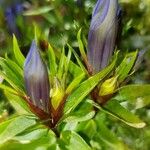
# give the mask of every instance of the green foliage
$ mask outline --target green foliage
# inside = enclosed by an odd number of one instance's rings
[[[118,82],[120,83],[126,79],[124,78],[126,78],[133,67],[137,57],[137,53],[138,55],[137,51],[135,52],[129,53],[127,54],[122,62],[116,70],[116,76],[118,76]]]
[[[34,125],[35,125],[36,121],[31,118],[28,118],[24,116],[19,116],[21,117],[15,117],[1,124],[0,125],[0,144],[2,144],[16,136],[18,134],[22,132],[28,128]]]
[[[16,40],[14,36],[14,60],[9,59],[8,57],[4,58],[0,58],[0,64],[2,69],[0,73],[6,81],[0,84],[0,88],[4,90],[7,98],[21,116],[13,117],[9,120],[0,124],[0,128],[1,148],[4,149],[12,144],[12,148],[8,149],[18,149],[23,145],[27,148],[37,148],[41,146],[46,149],[62,149],[67,150],[82,149],[89,150],[94,148],[97,149],[103,148],[107,149],[109,148],[123,150],[127,150],[128,146],[123,141],[118,139],[117,137],[103,122],[107,117],[114,118],[109,122],[114,123],[117,119],[126,124],[135,128],[143,128],[145,124],[138,116],[132,113],[122,105],[122,101],[127,100],[131,102],[140,96],[144,99],[150,94],[144,90],[150,86],[148,84],[142,87],[137,85],[126,86],[121,88],[118,87],[115,92],[119,94],[113,98],[104,105],[100,105],[92,100],[89,100],[91,92],[96,88],[98,88],[113,74],[119,78],[118,82],[123,82],[129,75],[137,57],[137,52],[127,54],[121,64],[117,68],[114,72],[118,56],[118,51],[114,56],[113,60],[108,66],[98,73],[92,76],[89,76],[87,71],[79,57],[73,48],[68,44],[68,52],[66,57],[65,48],[64,46],[61,53],[55,49],[49,44],[47,54],[47,58],[50,80],[52,91],[50,96],[52,105],[55,110],[52,114],[57,112],[61,104],[61,101],[64,100],[64,105],[63,112],[52,132],[43,125],[46,120],[41,120],[32,113],[34,113],[30,108],[26,100],[27,95],[24,87],[23,66],[24,57],[20,51]],[[85,52],[82,48],[80,30],[78,34],[79,46],[81,43],[80,50],[82,57]],[[129,95],[127,91],[134,90],[141,88],[141,91],[138,95],[136,91]],[[76,57],[77,65],[71,58],[72,54]],[[103,115],[96,114],[95,109],[98,109]],[[17,57],[21,58],[22,62],[18,61]],[[91,140],[87,143],[86,137]],[[38,41],[40,35],[36,34]],[[56,138],[57,134],[59,134],[59,138]],[[37,145],[36,143],[41,139],[41,140]],[[87,132],[91,129],[91,132]],[[84,133],[84,136],[81,134]]]
[[[26,11],[24,14],[26,16],[40,15],[43,14],[47,13],[53,9],[51,6],[44,6],[46,7],[42,7],[38,9],[34,9]]]
[[[66,105],[64,110],[66,115],[68,113],[69,113],[76,108],[83,99],[93,90],[96,85],[100,82],[111,72],[115,65],[115,63],[117,58],[115,58],[111,65],[107,67],[103,70],[95,75],[91,77],[87,80],[86,81],[81,83],[81,85],[72,93],[74,94],[72,94],[68,97]]]
[[[87,101],[103,112],[116,118],[130,126],[137,128],[143,128],[145,125],[145,123],[139,119],[136,115],[133,114],[122,106],[115,100],[111,100],[110,102],[106,102],[108,103],[103,107],[101,107],[92,101],[90,100]]]
[[[87,45],[86,41],[89,18],[90,18],[93,2],[86,0],[82,8],[78,7],[73,0],[67,1],[59,0],[61,1],[41,1],[33,2],[33,7],[22,14],[29,22],[28,26],[20,23],[20,30],[23,36],[21,40],[17,41],[16,37],[13,35],[13,48],[9,48],[11,44],[9,38],[5,38],[5,42],[0,40],[0,44],[4,43],[5,47],[11,49],[5,57],[0,57],[0,78],[3,76],[4,80],[0,85],[0,89],[3,90],[6,97],[15,110],[15,114],[10,114],[8,120],[3,119],[0,125],[0,150],[24,150],[28,149],[59,150],[107,150],[111,149],[118,150],[122,150],[139,149],[148,150],[150,146],[149,137],[150,139],[149,117],[149,113],[148,109],[150,104],[150,84],[135,84],[131,81],[132,85],[124,85],[130,78],[134,71],[134,66],[138,56],[138,51],[130,52],[131,47],[136,50],[138,41],[135,35],[137,30],[141,37],[142,49],[147,48],[149,42],[145,36],[150,30],[144,26],[149,26],[148,19],[141,21],[141,18],[149,17],[149,12],[146,8],[145,14],[141,7],[148,8],[149,3],[148,0],[141,2],[131,0],[127,1],[121,0],[122,6],[130,10],[139,8],[139,10],[127,11],[127,16],[124,20],[128,23],[123,26],[123,41],[121,41],[121,49],[129,48],[129,53],[125,54],[124,60],[120,61],[120,55],[124,55],[122,49],[115,57],[111,63],[104,69],[98,73],[90,76],[87,69],[87,62],[86,51]],[[25,58],[23,53],[27,51],[24,47],[28,46],[34,36],[40,47],[41,41],[42,40],[48,43],[48,48],[45,48],[41,53],[46,56],[44,60],[47,64],[51,87],[51,94],[56,93],[57,97],[52,104],[57,109],[61,109],[62,113],[54,129],[46,126],[47,120],[42,120],[31,110],[29,105],[26,100],[27,96],[24,84],[23,69]],[[106,95],[108,98],[100,94],[100,99],[106,98],[105,104],[98,103],[97,99],[92,99],[92,92],[96,89],[100,89],[104,82],[115,76],[117,79],[117,83],[111,95]],[[60,95],[54,90],[55,82],[54,78],[58,78],[59,85],[63,91]],[[35,37],[30,25],[34,22],[38,22],[42,30],[35,25]],[[149,75],[148,71],[145,71],[145,77],[141,79],[143,83]],[[147,70],[149,70],[149,57],[147,56],[146,63]],[[1,21],[0,26],[4,27],[2,15],[0,14]],[[64,99],[64,107],[59,107]],[[84,34],[82,36],[80,27],[81,27]],[[78,30],[77,39],[74,37]],[[132,31],[132,38],[128,37],[131,35],[130,31]],[[131,16],[137,16],[131,20]],[[2,104],[0,97],[0,109]],[[2,116],[0,111],[0,123]],[[135,13],[138,11],[139,17]],[[0,36],[2,35],[0,29]],[[77,54],[79,50],[80,55]],[[52,98],[50,94],[50,101]],[[59,49],[63,46],[62,50]]]
[[[115,98],[119,101],[121,102],[126,101],[131,104],[133,105],[133,108],[134,106],[136,110],[137,109],[147,106],[149,106],[150,102],[150,94],[149,89],[150,91],[150,85],[148,84],[144,84],[142,85],[129,85],[123,86],[123,87],[119,89],[119,93],[118,94]]]
[[[75,150],[73,149],[81,150],[79,149],[87,150],[91,150],[91,149],[85,141],[76,133],[72,131],[73,132],[69,131],[66,131],[62,132],[62,133],[60,137],[61,146],[62,146],[61,148],[65,150]]]
[[[13,50],[15,58],[17,62],[20,67],[24,67],[23,66],[25,59],[20,50],[19,47],[17,40],[15,36],[13,36]]]

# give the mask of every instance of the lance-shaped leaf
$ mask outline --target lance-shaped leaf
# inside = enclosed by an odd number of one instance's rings
[[[19,117],[15,117],[0,124],[0,145],[8,141],[9,140],[10,140],[18,134],[22,132],[32,126],[36,124],[36,123],[35,119],[32,119],[28,117],[24,116],[17,116]]]
[[[102,107],[100,106],[92,100],[87,100],[87,101],[100,110],[105,113],[111,116],[112,116],[117,119],[125,123],[126,124],[135,128],[141,128],[145,127],[146,123],[145,125],[145,121],[144,123],[139,117],[132,113],[121,105],[117,100],[113,99],[111,101],[107,102],[105,106]]]
[[[41,58],[40,55],[38,48],[35,42],[36,41],[33,41],[29,52],[26,59],[24,67],[24,72],[25,84],[28,96],[30,97],[30,99],[34,105],[43,110],[46,112],[50,111],[49,110],[49,95],[50,87],[49,83],[48,74],[46,67]]]
[[[99,71],[103,68],[107,66],[110,58],[115,48],[115,43],[117,35],[119,21],[120,11],[121,13],[120,8],[118,5],[118,1],[116,0],[98,0],[95,7],[92,15],[92,19],[89,32],[88,41],[88,60],[90,64],[93,68],[94,73],[98,72]]]
[[[23,55],[24,54],[22,54],[20,49],[16,38],[14,34],[13,36],[13,51],[15,58],[16,61],[21,68],[23,67],[23,63],[25,59]]]

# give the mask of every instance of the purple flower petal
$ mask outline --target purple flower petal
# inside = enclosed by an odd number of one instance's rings
[[[113,52],[115,48],[116,36],[117,38],[118,25],[120,17],[119,16],[120,12],[120,8],[118,5],[118,1],[116,0],[98,0],[96,4],[93,12],[92,19],[89,32],[88,41],[88,59],[90,64],[93,68],[94,69],[94,73],[98,72],[105,67],[106,67]]]
[[[35,42],[36,41],[33,41],[29,52],[26,59],[24,67],[24,72],[25,84],[28,96],[30,97],[30,99],[34,105],[38,107],[46,112],[49,112],[49,95],[50,87],[49,83],[48,74],[46,67],[41,58],[40,55],[39,51]]]

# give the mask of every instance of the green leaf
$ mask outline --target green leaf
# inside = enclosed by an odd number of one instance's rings
[[[93,101],[89,100],[91,101],[88,100],[88,102],[92,104],[97,108],[105,113],[114,117],[117,119],[118,119],[123,122],[130,126],[137,128],[141,128],[145,127],[146,124],[135,115],[126,109],[121,105],[120,104],[119,102],[115,100],[111,100],[105,104],[106,105],[102,107],[97,104]]]
[[[75,131],[79,132],[80,133],[84,133],[82,134],[86,135],[91,141],[96,134],[97,132],[97,125],[95,121],[93,120],[95,119],[90,119],[90,120],[83,122],[82,122],[79,124],[78,125]]]
[[[103,117],[103,113],[100,112],[100,116],[99,114],[97,115],[95,121],[96,119],[96,123],[98,127],[97,132],[95,136],[100,139],[107,145],[112,149],[117,150],[126,150],[128,149],[126,145],[125,147],[125,144],[120,140],[119,140],[117,136],[107,128],[106,124],[103,123],[107,120],[104,120]]]
[[[81,74],[82,73],[83,73],[82,69],[80,67],[73,62],[71,60],[69,63],[69,68],[68,68],[70,73],[72,74],[74,78]],[[62,55],[59,51],[55,50],[55,56],[60,60],[61,55]],[[66,58],[68,57],[64,56],[65,61],[68,59]]]
[[[55,135],[52,131],[48,129],[43,126],[38,127],[32,129],[34,130],[29,129],[31,130],[28,130],[27,128],[26,132],[24,132],[14,137],[13,140],[19,141],[21,143],[26,143],[34,141],[40,139],[45,136],[50,137],[50,139],[52,143],[56,142]]]
[[[26,101],[21,98],[22,97],[17,96],[17,93],[15,96],[12,92],[11,94],[8,90],[6,90],[4,91],[5,95],[10,103],[17,112],[17,113],[21,115],[22,114],[30,114],[28,113],[32,114]]]
[[[70,59],[71,59],[72,51],[69,49],[67,56],[67,59],[64,59],[65,63],[64,61],[64,69],[63,76],[62,80],[65,88],[67,88],[65,86],[67,79],[68,72]]]
[[[123,81],[125,81],[123,80],[127,77],[134,65],[137,57],[138,52],[136,51],[134,52],[128,53],[125,57],[122,62],[116,70],[116,76],[120,76],[118,78],[119,83]]]
[[[36,43],[38,43],[39,39],[40,39],[42,34],[40,29],[38,25],[35,23],[34,24],[34,38]]]
[[[91,92],[98,83],[111,72],[115,65],[116,61],[117,58],[115,58],[113,62],[107,67],[100,72],[96,74],[80,84],[78,88],[67,98],[67,101],[65,105],[64,112],[66,114],[67,114],[74,110],[83,99]]]
[[[80,136],[76,133],[72,131],[73,132],[67,131],[63,131],[65,132],[62,132],[60,139],[64,142],[63,146],[64,146],[66,150],[91,150],[91,149],[87,143],[83,140],[81,136]]]
[[[30,10],[27,11],[23,14],[26,16],[39,15],[47,13],[52,10],[53,10],[53,7],[49,6],[42,6],[44,7],[37,8]]]
[[[55,54],[53,49],[49,43],[48,52],[48,57],[50,72],[51,76],[54,77],[56,75],[57,71],[57,67]]]
[[[69,66],[70,58],[71,60],[72,51],[69,49],[66,61],[65,62],[65,67],[64,65],[65,71],[66,75],[67,74]]]
[[[15,73],[18,77],[23,79],[23,71],[18,64],[8,58],[6,58],[6,61],[5,61],[10,69]]]
[[[73,48],[69,45],[68,46],[69,48],[73,53],[79,65],[83,72],[85,72],[87,75],[88,73],[86,69],[82,63],[78,55]]]
[[[71,61],[69,63],[69,71],[73,76],[74,78],[82,74],[83,72],[81,68],[77,65]]]
[[[72,133],[72,134],[68,148],[68,150],[91,150],[91,149],[88,145],[77,133],[73,132]]]
[[[18,44],[17,40],[14,34],[13,37],[13,50],[15,58],[16,61],[21,68],[23,68],[24,63],[25,59],[25,58],[21,52],[19,47]]]
[[[0,124],[0,144],[2,144],[9,140],[11,140],[13,137],[22,132],[28,128],[36,124],[36,121],[30,118],[28,118],[24,116],[19,116],[7,121]]]
[[[24,133],[20,135],[19,133],[19,135],[14,137],[13,140],[14,140],[18,141],[22,143],[29,142],[39,139],[43,136],[46,135],[48,130],[43,128],[44,129],[36,129],[30,132]]]
[[[25,134],[24,132],[22,133],[17,136],[15,136],[12,140],[5,143],[1,145],[0,144],[0,149],[3,150],[39,150],[37,149],[48,150],[50,147],[50,150],[59,150],[61,149],[57,149],[53,148],[56,143],[57,145],[56,140],[56,138],[54,134],[53,134],[51,130],[49,130],[44,127],[42,128],[38,128]]]
[[[83,72],[82,74],[76,77],[69,85],[66,90],[66,94],[68,95],[78,86],[80,82],[84,79],[85,75]]]
[[[87,60],[87,56],[85,52],[83,43],[81,39],[81,29],[78,31],[77,38],[79,46],[79,48],[81,55],[84,60]]]
[[[12,88],[6,85],[0,83],[0,89],[2,89],[8,91],[10,93],[17,95],[18,93]]]
[[[16,70],[14,67],[12,71],[10,67],[9,68],[10,63],[8,66],[7,60],[3,59],[5,58],[0,58],[0,66],[2,67],[3,71],[4,72],[0,71],[0,75],[13,87],[17,90],[20,91],[24,91],[24,87],[23,80],[22,76],[17,74],[18,73],[13,71],[17,71]]]
[[[80,113],[75,115],[71,115],[64,119],[63,121],[66,122],[81,122],[89,120],[93,118],[95,114],[95,111],[92,111],[86,114],[82,115]]]
[[[22,92],[19,87],[15,85],[15,84],[12,80],[7,77],[7,75],[2,72],[0,72],[0,76],[1,76],[12,86],[15,90],[16,91],[20,93],[22,93]],[[3,87],[4,89],[4,86]]]
[[[57,76],[60,81],[61,81],[64,69],[64,64],[67,59],[67,57],[65,60],[64,46],[61,53],[61,55],[58,68],[58,72]]]
[[[150,105],[150,84],[145,84],[141,85],[129,85],[121,87],[118,91],[118,95],[114,98],[117,99],[118,101],[122,101],[126,100],[130,103],[134,105],[136,109],[138,109],[144,107],[148,105]]]

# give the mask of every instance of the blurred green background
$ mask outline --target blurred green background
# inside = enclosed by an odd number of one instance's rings
[[[3,56],[7,53],[11,58],[12,44],[12,33],[15,32],[20,46],[23,53],[26,55],[29,49],[31,41],[34,37],[34,24],[37,24],[41,29],[42,34],[41,43],[41,47],[44,51],[45,42],[42,38],[49,41],[55,48],[59,49],[67,42],[75,48],[78,47],[76,37],[77,32],[81,27],[85,38],[85,43],[87,39],[92,10],[96,1],[97,0],[35,0],[30,0],[26,1],[20,0],[0,0],[0,56]],[[123,11],[122,14],[122,24],[121,26],[122,30],[118,48],[122,54],[128,51],[132,51],[137,49],[142,50],[147,50],[139,69],[132,77],[131,83],[150,83],[150,15],[150,0],[119,0]],[[149,106],[141,110],[132,110],[133,112],[136,111],[136,113],[143,117],[148,126],[143,129],[134,129],[123,124],[117,125],[119,124],[112,124],[111,120],[108,123],[110,127],[116,133],[118,137],[122,138],[132,149],[143,150],[148,150],[150,147],[150,113]],[[13,113],[13,110],[0,90],[0,122],[6,119],[9,115]],[[131,109],[129,105],[129,109]]]

